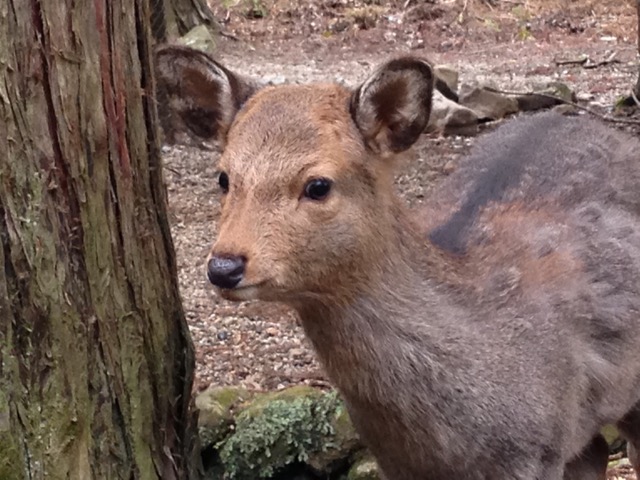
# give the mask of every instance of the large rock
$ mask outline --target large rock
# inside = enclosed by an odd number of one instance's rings
[[[198,25],[177,40],[179,44],[200,50],[210,53],[215,52],[215,39],[210,29],[205,25]]]
[[[198,395],[195,400],[195,405],[199,411],[198,422],[199,432],[201,443],[204,447],[215,444],[224,439],[229,432],[233,424],[233,419],[234,411],[239,410],[242,403],[250,399],[251,395],[246,389],[238,387],[218,387],[212,386],[207,389]]]
[[[532,94],[517,96],[516,98],[520,111],[532,111],[549,108],[568,102],[575,102],[576,98],[575,94],[566,84],[559,82],[550,82],[534,85]]]
[[[460,92],[459,100],[460,104],[472,110],[478,115],[481,120],[497,120],[519,111],[518,100],[512,96],[508,96],[488,90],[486,88],[468,85],[463,85]]]
[[[438,65],[434,67],[434,71],[435,75],[445,83],[450,90],[454,92],[458,92],[458,86],[459,74],[457,70],[452,67],[448,65]]]
[[[435,130],[447,133],[451,133],[470,128],[476,128],[479,120],[478,116],[474,111],[447,98],[438,91],[434,91],[431,116],[427,127],[427,131],[431,131]]]
[[[459,76],[457,71],[451,67],[444,65],[434,66],[435,84],[435,89],[444,95],[448,99],[458,103],[459,99],[458,94],[458,80]]]
[[[335,392],[326,393],[312,387],[298,386],[278,392],[259,395],[235,418],[235,431],[221,444],[220,459],[225,469],[225,478],[233,480],[251,480],[269,478],[288,466],[299,463],[307,464],[317,472],[327,476],[346,461],[355,450],[361,447],[342,404]]]

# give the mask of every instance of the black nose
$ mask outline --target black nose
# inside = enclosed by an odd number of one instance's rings
[[[245,270],[246,258],[242,256],[228,255],[216,255],[211,258],[208,263],[208,269],[207,273],[209,281],[214,285],[224,289],[232,289],[242,280]]]

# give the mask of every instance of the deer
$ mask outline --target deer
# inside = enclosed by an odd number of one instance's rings
[[[403,55],[384,62],[355,88],[333,83],[266,85],[231,71],[209,55],[184,47],[165,45],[156,50],[158,86],[166,90],[172,110],[200,137],[220,142],[219,177],[221,204],[218,233],[207,259],[207,277],[225,300],[281,302],[293,308],[330,380],[342,396],[357,431],[387,480],[605,480],[609,447],[600,432],[603,425],[615,424],[628,443],[630,463],[640,473],[640,164],[640,141],[595,119],[547,112],[512,118],[475,141],[471,153],[459,160],[456,170],[441,181],[419,209],[410,209],[394,189],[395,170],[428,125],[435,81],[433,66],[427,59]]]

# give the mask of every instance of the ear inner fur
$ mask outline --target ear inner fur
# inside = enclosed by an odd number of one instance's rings
[[[224,140],[227,132],[236,114],[249,97],[260,87],[256,82],[247,79],[236,74],[217,62],[207,53],[189,48],[172,45],[166,45],[156,48],[156,67],[158,79],[158,88],[164,90],[170,104],[169,108],[178,114],[190,131],[200,138]]]
[[[404,151],[412,145],[426,127],[430,116],[433,87],[433,74],[431,66],[425,61],[409,57],[393,60],[384,65],[371,75],[353,94],[350,107],[351,114],[369,147],[378,152],[389,151],[393,153]]]

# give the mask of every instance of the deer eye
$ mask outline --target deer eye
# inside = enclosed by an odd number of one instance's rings
[[[221,172],[219,175],[219,180],[218,178],[219,185],[223,193],[227,193],[229,189],[229,181],[228,174],[225,172]]]
[[[327,197],[330,192],[332,185],[332,181],[328,179],[324,178],[314,178],[307,182],[304,188],[304,196],[312,200],[319,201],[323,200]]]

